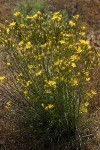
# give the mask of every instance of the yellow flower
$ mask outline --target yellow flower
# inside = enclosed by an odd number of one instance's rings
[[[28,68],[31,69],[33,68],[33,65],[28,65]]]
[[[92,98],[93,97],[92,93],[87,92],[86,94],[88,98]]]
[[[13,101],[9,101],[6,103],[8,107],[9,106],[10,106],[12,102]]]
[[[27,89],[26,91],[25,89],[24,94],[27,95],[28,93]]]
[[[90,78],[86,78],[87,83],[89,80],[90,82]]]
[[[32,81],[29,81],[25,84],[28,86],[32,84]]]
[[[84,105],[81,109],[81,113],[87,113],[87,107],[84,107]]]
[[[24,75],[21,73],[17,75],[19,76],[17,77],[20,77]]]
[[[20,12],[16,12],[15,11],[14,16],[18,17],[22,14]]]
[[[18,45],[21,46],[24,44],[24,41],[20,41]]]
[[[80,32],[79,34],[82,36],[86,35],[85,34],[85,32]]]
[[[0,82],[4,81],[5,77],[4,76],[0,76]]]
[[[43,108],[45,107],[44,103],[41,104]]]
[[[73,21],[69,21],[69,25],[72,27],[75,27],[76,25]]]
[[[10,31],[10,29],[9,28],[6,29],[7,33],[8,35]]]
[[[91,89],[91,94],[94,95],[98,94],[95,92],[97,91],[92,90]]]
[[[9,106],[5,106],[5,109],[9,110]]]
[[[54,105],[50,104],[47,104],[49,105],[45,107],[45,110],[48,110],[54,108]]]
[[[59,60],[55,62],[54,65],[54,66],[58,66],[58,65],[62,64],[63,60]]]
[[[72,55],[70,59],[73,61],[74,61],[78,58],[77,55]]]
[[[21,29],[22,28],[26,26],[24,24],[20,24]]]
[[[50,109],[54,108],[54,105],[50,104],[48,106],[49,110]]]
[[[10,23],[10,25],[8,26],[13,27],[16,25],[16,22],[12,21],[14,22]]]
[[[39,15],[42,13],[39,11],[36,13]]]
[[[31,42],[27,42],[26,47],[26,49],[30,49],[32,46]]]
[[[84,72],[84,75],[89,76],[89,72]]]
[[[56,87],[56,82],[54,81],[50,81],[49,80],[48,85],[50,85],[50,87]]]
[[[42,70],[38,71],[35,75],[36,76],[41,76],[42,72]]]
[[[75,63],[71,63],[71,65],[73,68],[77,66],[76,65]]]
[[[62,20],[62,15],[60,15],[60,12],[55,12],[51,20],[55,21],[59,21],[58,22]]]
[[[59,41],[59,43],[63,45],[64,44],[65,44],[67,43],[63,40]]]
[[[38,10],[38,12],[32,16],[28,16],[25,18],[30,19],[37,19],[37,17],[41,14]]]
[[[82,51],[82,50],[79,46],[76,53],[81,53]]]
[[[81,73],[79,72],[77,74],[79,77]]]
[[[60,14],[60,12],[58,11],[54,13],[55,16]]]
[[[10,66],[11,65],[10,62],[7,62],[7,66]]]
[[[75,15],[75,16],[72,17],[77,21],[79,19],[79,15]]]
[[[77,86],[78,84],[78,79],[74,78],[72,78],[70,82],[72,85],[73,86]]]
[[[89,102],[85,102],[84,105],[86,107],[90,106],[89,105]]]
[[[82,40],[79,40],[81,44],[89,46],[87,45],[89,45],[89,41],[81,39]]]
[[[86,30],[86,27],[84,26],[81,27],[82,30]]]

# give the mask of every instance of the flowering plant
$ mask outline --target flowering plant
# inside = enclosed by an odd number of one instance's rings
[[[14,78],[13,82],[15,82],[18,91],[25,101],[27,101],[34,109],[34,115],[38,121],[37,122],[40,126],[46,130],[46,133],[51,133],[54,129],[55,135],[50,140],[52,141],[53,138],[59,141],[59,138],[66,137],[75,136],[77,126],[81,113],[87,112],[87,108],[90,100],[96,93],[94,90],[86,91],[86,88],[90,80],[90,72],[98,63],[98,55],[96,51],[90,46],[89,41],[84,40],[85,30],[85,26],[79,26],[79,15],[73,16],[73,20],[65,23],[63,20],[62,14],[59,12],[51,13],[47,15],[42,13],[38,11],[35,15],[31,16],[24,17],[20,12],[16,12],[13,16],[17,17],[17,22],[14,21],[7,26],[1,28],[1,35],[2,48],[5,50],[4,55],[10,57],[9,62],[5,56],[5,61],[8,67],[11,71],[11,73]]]

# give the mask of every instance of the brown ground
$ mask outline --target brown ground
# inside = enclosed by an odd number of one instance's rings
[[[88,27],[88,38],[91,39],[92,39],[92,45],[98,48],[100,48],[100,0],[51,0],[47,0],[48,2],[49,9],[54,11],[56,10],[65,9],[68,11],[69,15],[69,17],[72,17],[72,15],[79,14],[80,14],[82,22]],[[85,126],[85,131],[84,129],[85,135],[89,135],[87,130],[91,130],[92,136],[86,137],[88,136],[85,137],[87,141],[86,148],[82,149],[85,150],[99,150],[100,146],[100,117],[99,119],[100,114],[99,107],[100,109],[99,94],[96,98],[96,101],[91,104],[90,112],[93,112],[88,115],[92,116],[92,119],[88,125],[88,122]],[[22,1],[25,1],[23,0],[0,0],[0,23],[5,23],[3,22],[7,19],[10,20],[11,18],[11,12],[14,7]],[[10,121],[9,117],[7,118],[4,117],[6,112],[5,110],[4,112],[3,104],[2,106],[0,102],[0,144],[4,144],[5,143],[6,135],[8,135],[9,129],[12,130],[12,129],[10,126],[11,123],[9,123]],[[97,69],[94,73],[93,81],[93,85],[95,84],[96,87],[99,93],[100,76],[99,69]],[[10,144],[14,145],[19,140],[18,138],[15,142],[16,136],[12,137],[10,141]],[[8,143],[8,149],[6,144],[5,150],[11,150]],[[26,150],[28,148],[22,147],[24,148],[19,148],[19,150]],[[14,150],[18,150],[16,147],[12,149]],[[3,73],[1,72],[0,72],[1,75]],[[8,119],[8,124],[7,122]],[[5,125],[5,129],[4,127]]]

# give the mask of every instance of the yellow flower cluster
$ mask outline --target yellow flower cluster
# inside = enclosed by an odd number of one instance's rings
[[[49,104],[46,106],[45,107],[44,103],[41,104],[42,106],[45,110],[49,110],[55,107],[53,106],[55,105]]]
[[[8,101],[5,106],[5,109],[9,110],[10,107],[12,103],[12,101]]]
[[[62,14],[61,16],[60,12],[56,12],[53,14],[53,18],[52,16],[51,20],[55,21],[59,21],[58,22],[62,20]]]
[[[11,62],[7,62],[8,69],[12,68],[12,70],[16,71],[16,77],[17,83],[21,88],[21,92],[26,98],[30,97],[29,98],[34,101],[38,101],[40,105],[42,100],[43,102],[42,107],[45,107],[46,110],[56,107],[53,106],[55,100],[58,100],[57,106],[60,107],[61,101],[66,105],[75,100],[76,106],[78,105],[79,101],[83,96],[80,92],[84,91],[90,79],[89,71],[95,67],[98,62],[98,56],[95,50],[91,48],[89,41],[84,40],[85,30],[87,29],[83,26],[79,27],[78,24],[79,15],[73,16],[73,19],[65,23],[63,20],[63,15],[59,12],[57,12],[46,14],[39,12],[31,16],[26,16],[25,19],[20,12],[17,12],[13,15],[18,18],[18,22],[12,21],[8,26],[1,29],[1,36],[2,47],[4,48],[6,47],[7,52],[10,56]],[[86,102],[83,109],[87,108],[88,104],[88,99],[93,97],[96,93],[92,91],[85,94]],[[0,77],[1,83],[6,77]],[[13,60],[15,64],[12,64]],[[46,106],[43,104],[49,104]],[[73,105],[71,109],[73,109]],[[69,106],[66,107],[69,108]]]
[[[0,83],[1,83],[5,80],[5,76],[0,76]]]

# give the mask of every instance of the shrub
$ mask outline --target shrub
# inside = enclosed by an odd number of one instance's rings
[[[31,16],[24,17],[20,12],[17,12],[13,15],[17,18],[17,22],[13,21],[5,27],[1,26],[1,44],[5,62],[7,67],[10,71],[13,83],[9,84],[13,89],[16,93],[20,95],[20,99],[29,104],[32,109],[33,113],[29,117],[33,119],[31,123],[32,133],[36,138],[36,148],[45,149],[47,145],[52,146],[51,147],[58,143],[58,149],[65,149],[66,145],[65,143],[70,141],[76,138],[78,124],[83,112],[87,112],[87,108],[89,104],[90,100],[96,93],[92,88],[90,91],[87,88],[90,81],[90,71],[98,65],[98,55],[95,49],[92,48],[87,40],[84,40],[85,30],[85,26],[79,26],[78,20],[80,15],[73,16],[73,20],[65,22],[61,13],[59,12],[45,14],[38,11],[37,13]],[[3,88],[3,80],[6,81],[6,77],[0,77],[1,83]],[[14,99],[13,95],[11,98]]]

